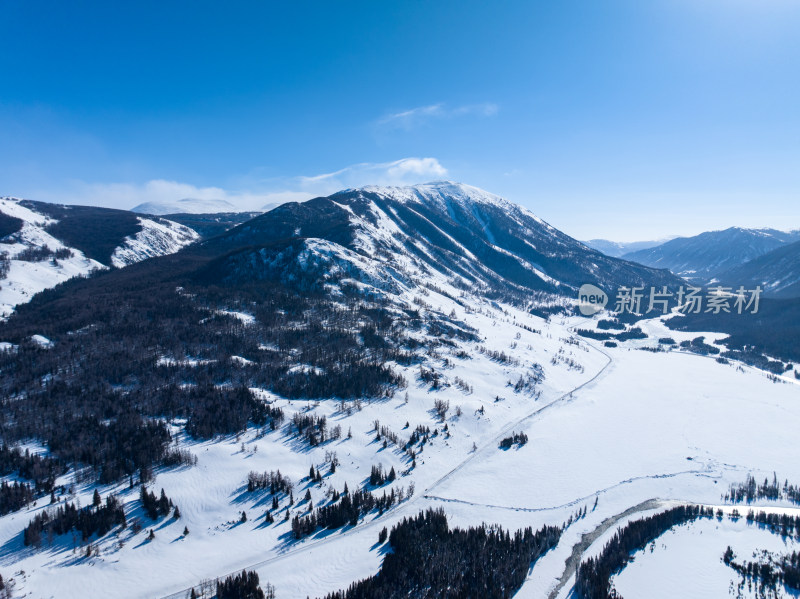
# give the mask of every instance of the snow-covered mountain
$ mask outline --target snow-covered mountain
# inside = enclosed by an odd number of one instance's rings
[[[207,199],[186,198],[170,202],[165,201],[161,202],[156,201],[141,203],[130,210],[133,212],[159,216],[182,213],[195,214],[226,213],[237,212],[237,208],[228,201],[220,199]]]
[[[723,283],[737,288],[740,284],[748,288],[754,288],[757,284],[764,290],[764,294],[783,298],[793,298],[800,297],[800,241],[788,244],[783,245],[746,263],[728,270],[718,275],[718,279]]]
[[[432,271],[442,274],[456,286],[497,296],[524,295],[537,291],[571,296],[583,283],[594,283],[609,291],[624,285],[672,285],[680,281],[666,270],[657,270],[607,256],[582,244],[546,223],[525,208],[472,186],[450,182],[437,182],[409,187],[368,187],[348,190],[302,203],[286,203],[202,245],[220,254],[224,249],[243,248],[240,253],[226,256],[221,269],[233,276],[257,276],[266,272],[265,262],[276,264],[274,255],[251,248],[260,245],[302,241],[290,250],[298,255],[304,252],[324,263],[338,263],[340,268],[353,268],[374,284],[395,289],[410,286],[409,277],[423,278]],[[230,265],[234,261],[254,265],[245,274]]]
[[[657,240],[629,242],[619,242],[603,239],[595,239],[583,241],[584,244],[605,254],[612,257],[621,257],[629,253],[647,249],[660,245],[674,238],[670,237],[665,239]]]
[[[198,234],[190,228],[168,220],[142,217],[123,211],[101,208],[57,205],[12,198],[0,198],[0,317],[7,317],[17,305],[27,302],[37,293],[74,277],[113,267],[119,268],[148,258],[173,253],[198,239]]]
[[[281,207],[181,251],[86,279],[77,279],[37,298],[0,325],[0,409],[5,437],[20,453],[5,452],[5,482],[28,481],[30,495],[9,491],[0,522],[4,580],[13,575],[16,594],[30,598],[66,597],[215,597],[215,578],[252,569],[284,599],[322,598],[378,572],[386,554],[400,555],[388,531],[428,509],[444,509],[454,531],[487,522],[513,530],[559,527],[552,550],[517,567],[516,584],[491,595],[563,599],[575,596],[575,566],[597,554],[623,524],[687,502],[732,511],[722,494],[749,474],[800,481],[795,440],[800,388],[793,372],[764,373],[723,354],[718,361],[689,351],[694,346],[721,348],[726,334],[669,330],[660,318],[639,322],[638,334],[602,344],[584,335],[606,319],[539,314],[536,301],[573,291],[576,281],[676,280],[673,275],[602,255],[552,228],[522,208],[469,186],[441,183],[404,188],[366,188]],[[712,596],[724,596],[736,574],[720,562],[726,546],[746,556],[762,545],[800,550],[797,535],[772,537],[767,528],[719,516],[676,528],[684,544],[674,554],[699,563],[693,581],[712,571]],[[689,596],[683,573],[652,568],[652,560],[674,536],[639,549],[616,580],[629,596]],[[796,505],[759,498],[741,508],[797,515]],[[463,579],[487,563],[505,564],[507,552],[500,558],[446,571]],[[115,245],[84,245],[93,256],[113,255]],[[666,590],[655,595],[645,582],[657,574]],[[13,236],[17,221],[8,216],[0,225]],[[59,517],[68,508],[92,518]],[[430,569],[431,559],[415,559],[421,570]],[[400,596],[424,596],[401,588]],[[651,568],[637,578],[638,564]]]
[[[785,232],[773,229],[749,229],[737,227],[732,227],[724,230],[707,232],[691,237],[677,238],[652,248],[627,253],[621,256],[625,259],[656,268],[667,268],[678,275],[700,284],[709,282],[725,271],[765,254],[785,244],[800,240],[800,231]]]

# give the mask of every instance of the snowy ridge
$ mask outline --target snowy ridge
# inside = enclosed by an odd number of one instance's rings
[[[422,203],[436,205],[447,210],[454,203],[461,206],[486,205],[525,215],[539,223],[548,227],[552,227],[530,211],[521,206],[489,192],[470,185],[448,181],[440,181],[404,187],[380,186],[368,186],[352,191],[360,191],[378,194],[389,199],[406,203]]]
[[[1,198],[0,203],[0,213],[22,220],[23,224],[19,231],[0,240],[0,254],[6,254],[8,267],[4,277],[0,276],[0,318],[6,318],[12,313],[15,306],[27,302],[37,293],[77,276],[86,276],[96,270],[108,268],[97,261],[88,258],[79,250],[67,247],[59,240],[48,233],[44,228],[56,221],[20,205],[17,198]],[[33,248],[46,248],[53,251],[67,250],[71,253],[69,257],[36,261],[18,259],[22,253]]]
[[[198,240],[200,236],[191,228],[168,220],[137,217],[139,232],[120,239],[107,263],[88,257],[80,248],[65,243],[49,229],[60,220],[35,210],[32,204],[18,198],[0,198],[0,218],[20,219],[21,223],[19,229],[0,238],[0,318],[7,318],[13,311],[15,306],[28,302],[36,294],[75,277],[87,276],[96,271],[114,267],[120,268],[149,258],[171,254]],[[118,212],[101,208],[91,209],[97,213],[113,215]],[[94,233],[90,226],[84,236],[91,237]],[[86,239],[87,246],[91,244],[91,239]]]
[[[200,239],[199,234],[189,227],[165,219],[154,220],[139,217],[139,222],[142,228],[135,236],[126,238],[123,244],[114,251],[111,260],[113,266],[120,268],[149,258],[171,254]]]

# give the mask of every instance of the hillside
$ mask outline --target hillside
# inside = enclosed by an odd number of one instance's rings
[[[0,508],[0,543],[19,592],[33,597],[76,596],[164,597],[213,596],[214,584],[200,582],[252,570],[283,599],[300,599],[382,584],[378,571],[397,577],[396,595],[458,571],[486,586],[486,596],[565,597],[572,591],[573,562],[628,518],[680,502],[714,503],[729,484],[776,469],[796,481],[800,472],[787,444],[795,432],[798,388],[790,371],[779,376],[692,350],[697,333],[669,331],[660,318],[644,321],[604,345],[580,335],[601,320],[572,316],[576,286],[587,280],[605,285],[681,283],[671,274],[602,255],[554,229],[521,207],[466,185],[438,183],[404,188],[365,187],[278,208],[178,252],[70,281],[39,294],[0,324],[0,392],[4,442],[20,450],[0,450],[0,468],[27,487],[5,490],[5,513]],[[438,513],[414,540],[391,532],[421,513]],[[423,549],[464,566],[413,558]],[[722,336],[705,333],[706,346],[718,349]],[[748,433],[760,441],[754,448],[740,443]],[[510,533],[491,537],[495,522]]]
[[[749,288],[753,288],[758,284],[764,291],[765,295],[781,298],[800,298],[800,241],[792,243],[781,246],[767,253],[741,265],[725,271],[718,275],[719,281],[730,286],[736,286],[743,285]]]
[[[2,197],[0,201],[0,317],[9,315],[17,305],[27,302],[37,293],[74,277],[84,276],[108,268],[119,268],[153,257],[173,253],[198,239],[198,234],[188,227],[166,219],[141,217],[126,211],[82,206],[67,206]]]

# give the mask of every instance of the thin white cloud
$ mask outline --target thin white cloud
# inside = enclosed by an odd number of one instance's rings
[[[260,210],[266,206],[293,201],[304,201],[313,197],[327,195],[346,188],[353,188],[368,185],[405,185],[445,178],[448,172],[435,157],[410,157],[390,162],[355,164],[332,172],[315,175],[282,178],[251,185],[255,189],[231,190],[213,186],[199,187],[188,183],[161,179],[150,180],[144,183],[91,183],[76,181],[56,191],[43,191],[31,197],[56,203],[90,205],[129,209],[144,203],[171,204],[184,199],[211,201],[230,204],[237,210]]]
[[[496,103],[485,103],[465,105],[454,107],[448,107],[443,103],[437,103],[388,114],[376,121],[377,126],[384,129],[396,129],[411,130],[435,119],[447,119],[471,115],[485,117],[495,116],[499,109]]]
[[[363,163],[352,165],[334,172],[307,177],[297,178],[301,190],[310,191],[316,195],[326,195],[345,188],[354,188],[369,185],[406,185],[440,179],[447,177],[447,169],[435,158],[420,158],[412,157],[384,163]]]

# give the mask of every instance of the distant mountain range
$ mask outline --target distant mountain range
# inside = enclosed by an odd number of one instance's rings
[[[704,284],[731,279],[729,271],[760,257],[768,255],[774,250],[800,240],[800,231],[786,232],[773,229],[748,229],[736,227],[719,231],[706,232],[696,236],[675,238],[660,245],[623,254],[622,258],[656,268],[665,268],[695,284]],[[770,271],[775,278],[771,287],[786,279],[789,273],[781,273],[782,262],[775,265]],[[762,267],[771,261],[770,257],[759,263]]]
[[[178,214],[182,213],[191,214],[226,213],[232,213],[238,211],[236,207],[228,201],[220,199],[204,199],[187,198],[169,202],[156,202],[156,201],[141,203],[130,210],[133,212],[144,214],[162,216],[170,214]]]
[[[605,254],[612,257],[621,257],[626,254],[640,250],[645,250],[660,245],[673,238],[669,237],[664,239],[659,240],[628,242],[617,242],[604,239],[594,239],[583,242],[584,244]]]
[[[456,286],[491,297],[533,301],[535,294],[572,297],[583,283],[594,283],[610,293],[622,285],[675,285],[681,281],[664,268],[660,270],[609,257],[560,232],[524,208],[474,187],[450,182],[439,182],[409,187],[369,187],[346,190],[324,198],[282,204],[265,213],[195,213],[186,211],[219,208],[220,203],[181,201],[174,205],[142,204],[136,210],[165,211],[180,207],[184,212],[165,218],[112,209],[57,205],[8,199],[4,200],[0,227],[10,260],[2,290],[5,315],[39,291],[76,276],[172,253],[192,243],[197,249],[176,259],[169,272],[197,268],[199,255],[206,264],[195,276],[226,285],[273,276],[306,279],[313,274],[319,282],[343,278],[349,284],[357,284],[379,296],[417,287],[435,272]],[[26,262],[23,250],[36,253],[35,259]],[[20,274],[35,268],[37,275]]]

